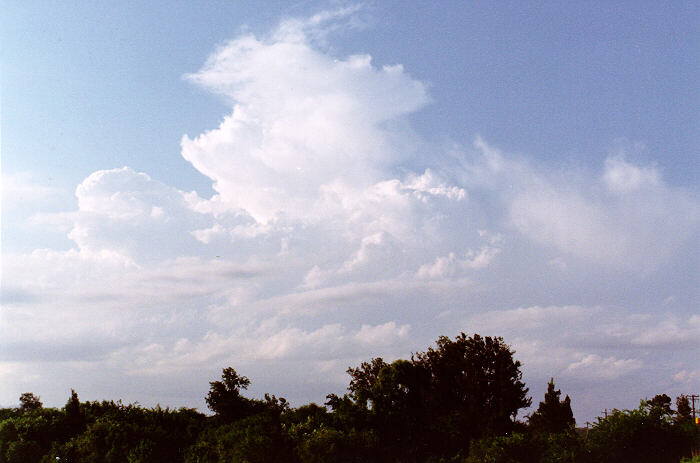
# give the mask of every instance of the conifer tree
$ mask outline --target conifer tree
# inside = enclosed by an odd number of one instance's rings
[[[561,391],[556,389],[552,377],[548,384],[548,389],[545,394],[544,401],[540,402],[537,410],[529,418],[529,423],[530,429],[536,432],[561,433],[575,426],[575,421],[571,407],[569,395],[566,395],[564,401],[560,400]]]

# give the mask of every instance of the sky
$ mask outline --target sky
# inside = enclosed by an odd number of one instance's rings
[[[317,2],[7,2],[0,19],[2,199],[2,258],[0,332],[0,405],[14,406],[22,392],[35,392],[46,405],[63,406],[74,388],[82,400],[120,399],[141,404],[205,408],[207,387],[228,365],[251,379],[250,395],[260,397],[267,391],[299,405],[345,391],[349,378],[344,370],[376,356],[392,361],[428,349],[440,335],[499,335],[514,350],[535,405],[542,399],[549,378],[570,398],[578,424],[593,420],[607,408],[634,408],[644,397],[698,393],[700,389],[700,196],[698,191],[700,7],[696,2]]]

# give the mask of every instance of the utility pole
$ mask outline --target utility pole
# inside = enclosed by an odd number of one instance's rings
[[[695,401],[699,399],[700,398],[699,396],[695,394],[688,395],[688,397],[691,400],[692,404],[692,410],[693,422],[695,422],[696,416]]]

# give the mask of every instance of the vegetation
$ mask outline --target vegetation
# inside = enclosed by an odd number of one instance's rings
[[[181,462],[186,463],[261,462],[319,463],[323,462],[528,463],[564,462],[579,463],[692,461],[690,449],[698,445],[698,432],[691,415],[687,397],[678,397],[675,412],[667,395],[658,395],[633,410],[617,410],[596,422],[590,430],[576,429],[569,397],[562,398],[551,379],[544,399],[524,423],[516,419],[519,411],[531,404],[514,352],[499,338],[460,335],[453,339],[440,337],[435,348],[389,364],[379,357],[348,370],[350,380],[347,393],[341,396],[330,394],[325,405],[309,404],[292,409],[285,399],[267,395],[261,401],[243,396],[251,381],[230,367],[223,370],[221,380],[212,381],[205,401],[214,415],[208,416],[193,409],[146,408],[111,401],[81,402],[74,390],[63,409],[44,408],[40,398],[29,392],[21,395],[19,408],[0,410],[0,463],[63,462]]]

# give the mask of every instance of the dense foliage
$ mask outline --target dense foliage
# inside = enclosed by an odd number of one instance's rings
[[[614,411],[588,429],[576,429],[568,395],[563,400],[552,379],[543,400],[525,423],[517,420],[518,411],[530,405],[518,362],[501,338],[460,335],[453,340],[442,336],[435,347],[389,364],[378,357],[348,370],[350,381],[346,395],[329,395],[325,406],[310,404],[292,408],[283,398],[267,395],[261,400],[244,397],[243,392],[251,382],[232,368],[224,368],[221,380],[212,381],[205,401],[213,413],[210,417],[192,409],[145,408],[111,401],[81,402],[74,390],[63,409],[46,408],[33,393],[22,394],[18,408],[0,410],[0,463],[65,462],[212,462],[288,462],[292,463],[351,462],[538,463],[677,462],[690,457],[691,448],[698,445],[698,432],[691,415],[687,397],[678,397],[675,412],[667,395],[658,395],[633,410]]]
[[[545,394],[544,401],[540,403],[538,409],[529,417],[528,422],[531,431],[536,433],[538,432],[551,433],[555,434],[564,432],[571,429],[575,426],[575,421],[572,410],[569,396],[567,395],[563,401],[560,400],[561,391],[555,389],[553,377],[548,384],[548,389]]]

